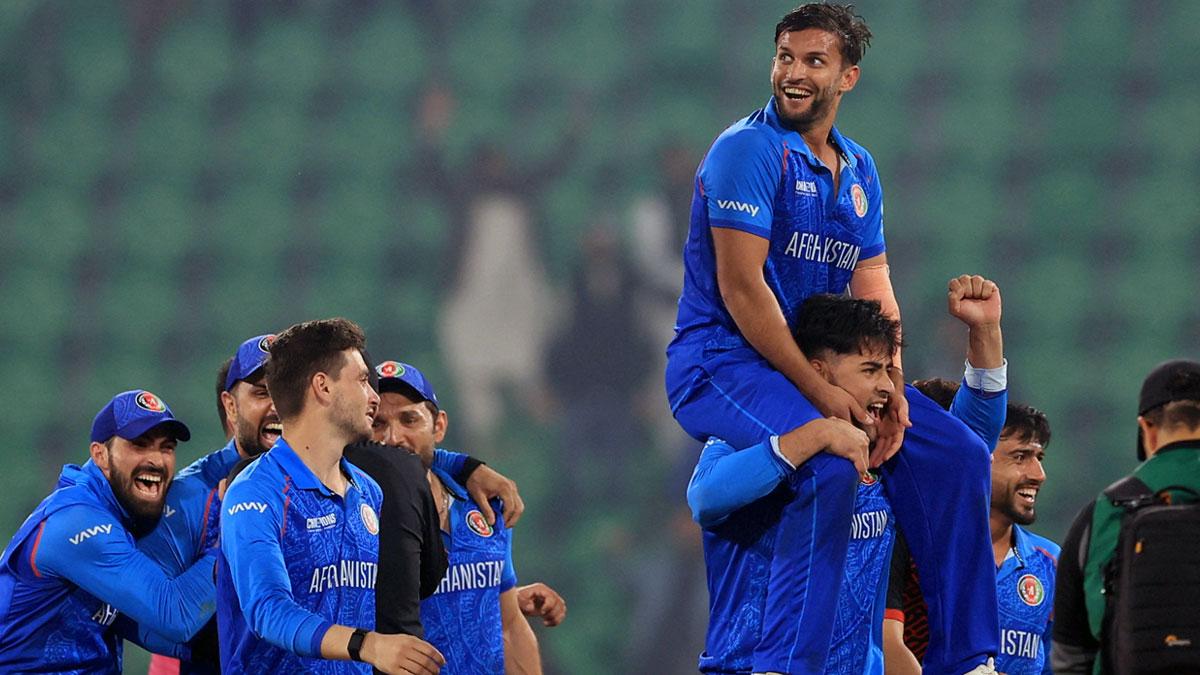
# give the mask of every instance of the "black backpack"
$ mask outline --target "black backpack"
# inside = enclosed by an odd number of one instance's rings
[[[1103,493],[1114,505],[1124,509],[1116,555],[1105,567],[1106,618],[1103,639],[1104,672],[1120,675],[1182,674],[1187,673],[1200,674],[1200,495],[1190,488],[1175,485],[1155,492],[1138,478],[1130,476],[1110,486]],[[1171,493],[1187,493],[1188,503],[1172,503]]]

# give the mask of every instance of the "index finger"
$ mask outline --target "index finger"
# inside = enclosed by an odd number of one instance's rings
[[[524,510],[524,505],[514,482],[510,484],[504,499],[504,508],[503,513],[505,521],[507,527],[513,527],[519,520]]]

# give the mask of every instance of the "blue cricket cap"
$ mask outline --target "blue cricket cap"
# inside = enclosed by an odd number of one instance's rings
[[[107,403],[94,418],[91,433],[91,441],[102,443],[115,436],[129,440],[136,439],[151,429],[160,425],[169,425],[168,429],[177,440],[186,441],[190,440],[190,431],[186,425],[174,417],[171,411],[164,401],[149,391],[138,389],[120,393]]]
[[[407,395],[414,393],[422,400],[427,400],[440,407],[435,393],[432,386],[424,375],[412,365],[390,360],[382,362],[375,367],[376,372],[379,377],[379,392],[393,391]]]
[[[276,336],[272,334],[265,334],[247,340],[241,344],[235,354],[225,381],[224,390],[229,392],[237,381],[247,379],[257,371],[263,367],[269,355],[269,349]]]

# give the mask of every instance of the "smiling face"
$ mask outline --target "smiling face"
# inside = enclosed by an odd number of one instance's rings
[[[270,449],[282,434],[282,425],[260,371],[248,380],[237,381],[231,391],[222,393],[222,401],[225,407],[227,418],[232,426],[239,453],[246,457],[254,457]]]
[[[116,499],[133,519],[135,533],[146,533],[153,529],[161,516],[168,487],[174,473],[176,440],[161,425],[130,441],[115,435],[105,444],[91,443],[91,457],[108,479]]]
[[[841,95],[855,86],[859,75],[859,66],[845,64],[840,50],[841,39],[833,33],[814,28],[783,32],[777,41],[771,74],[771,82],[779,116],[786,125],[802,133],[823,123],[831,123],[836,114]]]
[[[427,469],[431,467],[436,447],[445,437],[447,422],[446,412],[436,409],[426,401],[416,401],[403,394],[395,392],[385,392],[380,395],[380,402],[373,426],[373,439],[377,442],[418,455]]]
[[[1035,521],[1037,496],[1046,476],[1042,465],[1046,450],[1041,442],[1019,434],[1008,436],[1001,436],[993,454],[991,478],[991,509],[1017,524],[1028,525]]]
[[[812,365],[828,382],[845,390],[878,421],[886,404],[894,393],[895,387],[887,371],[892,361],[888,348],[881,346],[872,347],[868,346],[862,350],[846,354],[839,354],[824,349],[818,357],[811,360]]]

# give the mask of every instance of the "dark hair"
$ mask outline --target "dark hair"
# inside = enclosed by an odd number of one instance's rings
[[[266,362],[265,369],[267,385],[277,412],[282,419],[293,419],[302,412],[307,387],[315,373],[323,372],[336,380],[344,365],[343,352],[350,349],[362,350],[365,345],[365,335],[357,324],[343,317],[295,324],[279,334],[270,347],[270,355]]]
[[[1051,436],[1051,429],[1046,415],[1042,411],[1027,405],[1016,403],[1008,403],[1006,411],[1006,419],[1001,434],[1001,438],[1007,438],[1016,437],[1025,442],[1035,442],[1040,444],[1044,447],[1049,445]]]
[[[228,420],[222,398],[222,394],[225,390],[225,381],[227,377],[233,361],[233,357],[228,357],[219,369],[216,384],[216,406],[223,433],[227,428]]]
[[[912,386],[946,410],[949,410],[960,387],[960,383],[942,378],[930,378],[914,381]]]
[[[889,318],[882,313],[879,302],[829,294],[819,294],[810,297],[803,303],[793,334],[799,346],[807,357],[814,358],[824,349],[839,354],[861,353],[871,350],[881,350],[890,356],[900,345],[900,327],[898,322]]]
[[[856,65],[861,59],[872,38],[872,33],[861,16],[855,14],[853,5],[843,5],[819,3],[810,3],[798,7],[785,15],[775,28],[775,39],[776,43],[784,32],[815,28],[839,36],[841,44],[841,54],[845,65]]]
[[[1183,427],[1191,430],[1200,429],[1200,401],[1184,399],[1179,399],[1151,409],[1143,413],[1142,417],[1152,425],[1166,428],[1177,429]]]

